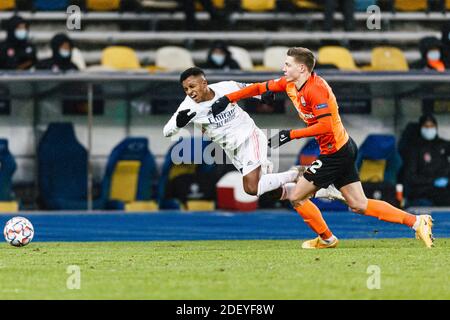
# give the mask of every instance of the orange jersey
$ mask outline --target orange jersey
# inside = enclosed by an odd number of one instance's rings
[[[331,154],[336,152],[348,141],[349,137],[341,121],[338,111],[338,106],[335,96],[327,82],[313,72],[309,78],[298,91],[294,83],[286,81],[285,77],[253,85],[226,96],[232,101],[236,101],[243,98],[256,95],[261,94],[268,90],[276,92],[285,91],[293,103],[298,112],[299,116],[306,124],[308,128],[291,131],[291,138],[297,138],[315,136],[320,148],[321,154]]]

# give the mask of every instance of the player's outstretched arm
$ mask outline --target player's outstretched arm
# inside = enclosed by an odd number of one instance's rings
[[[188,109],[183,109],[185,110],[178,111],[174,114],[165,126],[164,125],[163,133],[165,137],[169,137],[175,134],[179,131],[179,129],[185,126],[195,117],[196,113],[197,112],[189,112],[192,110]]]
[[[311,137],[320,135],[332,132],[332,120],[330,115],[326,115],[326,116],[319,118],[317,123],[311,126],[304,128],[300,129],[288,130],[282,130],[277,134],[270,138],[268,142],[268,146],[272,148],[277,148],[282,145],[294,139],[298,139],[306,137]]]
[[[234,92],[228,94],[216,100],[212,107],[212,112],[214,117],[220,113],[225,110],[229,103],[237,102],[243,99],[257,96],[261,96],[264,103],[273,103],[274,97],[274,92],[285,91],[286,87],[286,82],[284,77],[279,79],[267,81],[265,82],[252,84]]]

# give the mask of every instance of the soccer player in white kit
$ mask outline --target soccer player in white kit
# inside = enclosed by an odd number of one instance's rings
[[[175,134],[183,127],[191,122],[202,130],[202,132],[214,142],[221,146],[234,165],[243,174],[243,185],[246,193],[259,196],[270,191],[277,190],[281,193],[283,184],[295,181],[300,173],[298,168],[294,167],[287,171],[279,173],[271,173],[271,163],[267,158],[267,139],[265,135],[255,124],[252,118],[237,104],[229,104],[226,109],[214,118],[211,107],[215,101],[226,94],[239,90],[247,85],[233,81],[224,81],[208,85],[204,72],[199,68],[193,67],[184,71],[179,78],[186,95],[185,99],[163,129],[164,136],[169,137]],[[322,193],[322,197],[339,198],[339,193],[337,196],[332,193]]]

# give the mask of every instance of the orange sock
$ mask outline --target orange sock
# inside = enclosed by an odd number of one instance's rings
[[[307,200],[301,205],[294,208],[304,220],[307,225],[324,240],[331,238],[332,234],[322,216],[321,212],[314,203],[309,200]]]
[[[403,224],[412,227],[416,220],[416,216],[408,213],[402,210],[396,208],[388,203],[384,201],[376,200],[372,199],[368,199],[368,204],[364,214],[370,216],[376,217],[380,220],[386,221],[394,223]]]

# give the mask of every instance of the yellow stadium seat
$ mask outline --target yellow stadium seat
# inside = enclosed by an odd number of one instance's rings
[[[212,0],[212,3],[215,8],[220,9],[224,9],[225,7],[225,0]],[[204,9],[200,2],[198,1],[197,0],[195,4],[196,10],[200,11],[204,10]]]
[[[323,9],[323,6],[322,6],[315,1],[307,0],[292,0],[292,1],[298,8],[312,10],[310,9],[316,10]]]
[[[241,7],[243,10],[250,11],[268,11],[273,10],[275,9],[276,1],[274,0],[241,0]]]
[[[128,212],[142,212],[157,211],[159,207],[156,201],[134,201],[125,204],[125,211]]]
[[[324,46],[319,49],[318,54],[318,62],[321,64],[331,64],[335,65],[338,69],[343,70],[358,70],[353,58],[349,50],[343,47],[337,46]]]
[[[19,211],[19,207],[18,202],[14,201],[0,201],[0,213],[15,213]]]
[[[194,66],[194,62],[190,53],[187,49],[181,47],[171,46],[160,47],[156,52],[155,63],[156,67],[163,69],[167,71],[182,71],[186,69]]]
[[[426,10],[428,5],[427,0],[395,0],[395,9],[399,11],[419,11]]]
[[[122,160],[117,163],[111,180],[110,199],[122,201],[127,203],[135,200],[136,196],[138,181],[139,172],[141,164],[139,161]]]
[[[14,0],[1,0],[0,3],[0,10],[11,10],[15,9],[16,5],[16,1]]]
[[[384,176],[386,165],[386,160],[374,160],[364,159],[361,164],[360,173],[359,172],[361,182],[380,182],[384,181]]]
[[[272,47],[269,47],[265,49],[263,57],[263,66],[269,70],[276,70],[278,71],[282,69],[287,55],[288,47],[280,46],[276,46]]]
[[[101,62],[102,66],[120,70],[128,70],[139,69],[141,68],[139,60],[134,50],[128,47],[122,46],[112,46],[103,50],[102,55]]]
[[[446,0],[445,5],[446,9],[450,9],[450,0]]]
[[[184,207],[185,210],[190,211],[211,211],[215,210],[215,203],[214,201],[204,200],[189,200]]]
[[[400,49],[393,47],[377,47],[372,50],[371,63],[371,69],[378,71],[408,71],[409,69],[408,64],[405,57],[403,53]]]
[[[86,0],[86,6],[88,10],[99,11],[107,11],[118,10],[120,6],[120,0]]]

